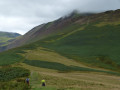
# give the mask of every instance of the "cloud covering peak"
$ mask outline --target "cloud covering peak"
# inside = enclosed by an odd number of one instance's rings
[[[77,10],[80,12],[100,12],[110,10],[120,9],[120,0],[0,0],[0,31],[18,32],[19,33],[23,34],[30,30],[32,28],[37,25],[51,21],[61,17],[73,11],[73,10]]]

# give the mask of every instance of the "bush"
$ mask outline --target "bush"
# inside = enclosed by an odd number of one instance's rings
[[[31,87],[30,87],[26,84],[22,82],[17,82],[13,81],[15,82],[0,82],[0,90],[30,90]]]
[[[29,70],[23,68],[17,67],[13,67],[9,68],[1,68],[0,71],[0,81],[9,81],[16,78],[25,77],[29,76],[30,74]]]

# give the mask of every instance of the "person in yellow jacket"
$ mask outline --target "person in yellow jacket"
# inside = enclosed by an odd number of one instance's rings
[[[42,86],[46,86],[45,81],[46,80],[41,80]]]

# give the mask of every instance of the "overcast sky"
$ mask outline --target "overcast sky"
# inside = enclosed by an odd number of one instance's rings
[[[59,18],[73,11],[74,10],[78,10],[81,12],[101,12],[105,11],[110,10],[120,9],[120,0],[0,0],[0,31],[16,32],[19,33],[23,34],[25,33],[34,27],[43,23],[45,23]]]

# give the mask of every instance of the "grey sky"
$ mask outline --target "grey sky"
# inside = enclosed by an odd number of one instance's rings
[[[37,25],[51,21],[61,17],[77,9],[78,10],[81,12],[100,12],[110,10],[120,9],[120,0],[0,0],[0,31],[17,32],[23,34],[30,30],[32,28]]]

